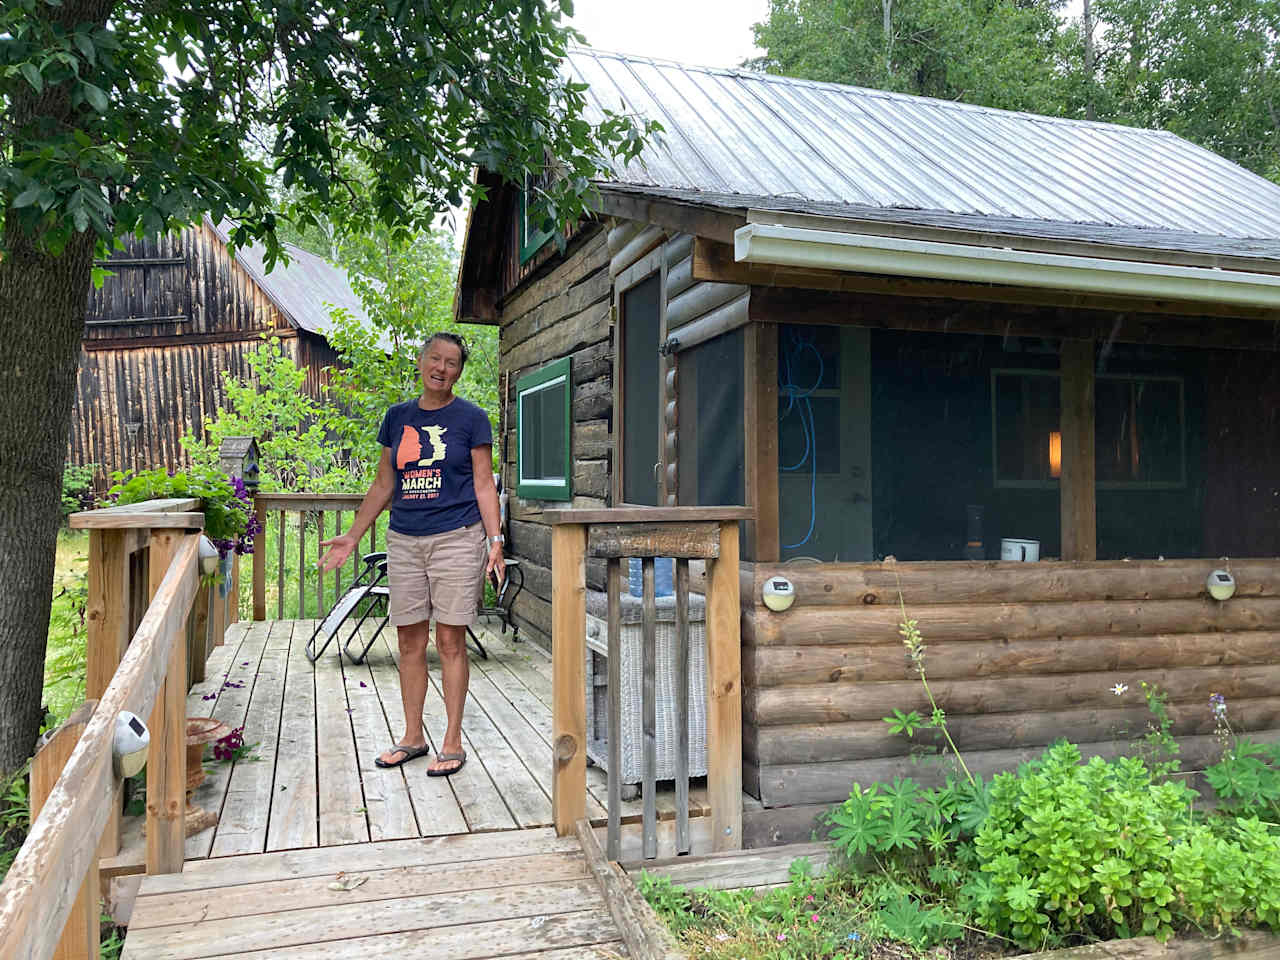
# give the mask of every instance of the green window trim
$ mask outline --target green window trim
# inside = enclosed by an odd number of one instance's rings
[[[517,496],[528,499],[569,501],[572,495],[571,446],[571,361],[567,356],[544,367],[517,380],[516,400]],[[563,431],[562,440],[563,460],[557,465],[561,468],[559,477],[526,476],[525,435],[525,398],[561,386],[563,401],[556,408]]]
[[[528,262],[554,235],[554,231],[544,231],[531,227],[528,217],[528,207],[529,187],[527,179],[525,184],[518,192],[519,261],[522,266]]]

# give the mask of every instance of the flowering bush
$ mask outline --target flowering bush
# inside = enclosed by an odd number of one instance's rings
[[[114,472],[111,478],[114,484],[107,494],[107,505],[120,505],[165,498],[199,498],[203,505],[205,532],[223,557],[233,552],[237,554],[252,553],[255,537],[261,532],[250,495],[239,477],[228,477],[216,469],[196,466],[185,472],[172,473],[160,469],[141,471],[128,478],[121,471]]]

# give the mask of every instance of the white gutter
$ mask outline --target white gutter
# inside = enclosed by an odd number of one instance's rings
[[[770,224],[750,223],[735,230],[735,260],[743,262],[829,270],[898,275],[1074,291],[1107,295],[1203,302],[1280,309],[1280,276],[1206,267],[1192,267],[1106,259],[820,230]]]

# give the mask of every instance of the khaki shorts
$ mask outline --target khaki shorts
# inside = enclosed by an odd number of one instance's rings
[[[396,627],[432,620],[448,625],[470,626],[475,622],[482,595],[483,576],[487,553],[482,523],[475,523],[458,529],[428,536],[408,536],[388,529],[386,536],[388,566],[390,621]]]

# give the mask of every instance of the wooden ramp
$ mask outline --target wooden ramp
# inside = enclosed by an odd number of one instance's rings
[[[577,838],[557,838],[549,828],[398,840],[190,861],[182,874],[145,878],[135,905],[123,956],[127,960],[227,957],[332,960],[339,958],[444,958],[462,960],[496,957],[550,960],[628,955]]]

